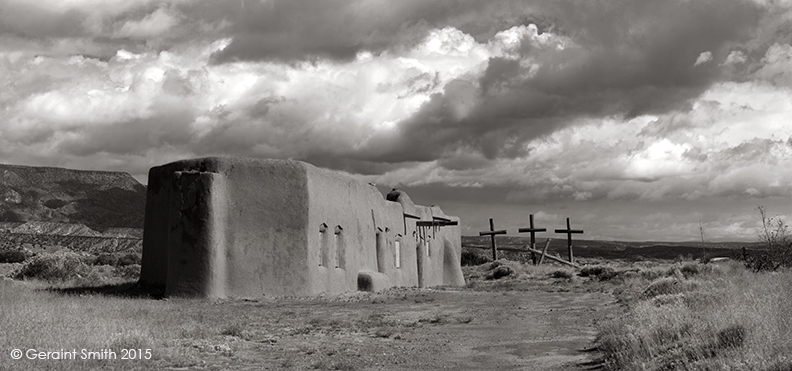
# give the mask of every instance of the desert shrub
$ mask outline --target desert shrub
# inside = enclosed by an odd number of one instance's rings
[[[692,254],[688,253],[689,254],[680,254],[675,257],[674,261],[675,263],[679,263],[687,261],[691,261],[694,260]]]
[[[587,266],[582,268],[578,276],[585,277],[596,277],[598,280],[603,281],[609,280],[617,275],[616,271],[613,267],[602,266],[596,265],[598,266]]]
[[[0,252],[0,263],[20,263],[28,258],[28,254],[21,250],[5,250]]]
[[[118,258],[117,265],[121,266],[125,266],[137,264],[140,265],[142,260],[140,255],[138,254],[132,253],[128,253]]]
[[[86,255],[81,257],[81,261],[86,265],[92,266],[93,265],[100,265],[96,263],[98,256],[92,255]]]
[[[461,255],[461,265],[466,266],[475,266],[483,264],[491,260],[474,252],[467,251],[463,251]]]
[[[668,271],[664,269],[656,268],[649,268],[647,269],[640,269],[638,272],[642,278],[652,281],[662,277],[666,277],[668,275]]]
[[[244,329],[244,324],[238,322],[227,324],[221,329],[220,334],[223,335],[232,336],[242,338]]]
[[[96,257],[96,259],[94,262],[95,265],[109,265],[114,266],[118,264],[118,259],[114,254],[106,253],[102,253]]]
[[[63,250],[56,253],[50,254],[40,254],[26,261],[13,276],[17,279],[37,279],[49,281],[63,281],[76,278],[89,272],[90,268],[83,263],[79,254],[67,250]]]
[[[496,279],[495,280],[515,274],[515,270],[510,267],[505,265],[498,265],[489,272],[485,277],[485,279],[490,280]]]
[[[676,305],[685,302],[685,296],[682,294],[661,294],[663,295],[658,295],[653,298],[652,299],[653,304],[658,307],[668,305]]]
[[[566,270],[557,270],[551,273],[551,277],[556,278],[566,279],[570,279],[574,276],[573,275],[570,271]]]
[[[139,278],[140,273],[141,265],[137,264],[132,264],[116,267],[116,271],[118,275],[124,278],[128,278],[132,279],[135,278]]]
[[[649,285],[644,291],[641,298],[650,299],[660,295],[673,295],[682,293],[693,289],[697,286],[694,282],[684,281],[674,278],[666,277],[668,278],[660,278]]]
[[[700,273],[699,266],[698,264],[694,263],[686,263],[680,268],[680,272],[686,277],[690,277],[696,275]]]
[[[718,347],[722,349],[733,348],[738,348],[742,347],[745,341],[747,334],[747,330],[744,326],[740,325],[733,325],[721,330],[717,333]]]
[[[775,271],[782,267],[788,267],[792,266],[792,232],[784,220],[779,217],[768,217],[764,206],[758,206],[758,210],[760,214],[762,225],[758,233],[760,239],[765,245],[764,249],[757,251],[746,257],[745,263],[747,267],[755,271]]]

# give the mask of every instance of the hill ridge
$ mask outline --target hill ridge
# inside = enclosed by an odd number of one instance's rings
[[[90,229],[100,233],[109,228],[142,228],[145,209],[146,188],[128,173],[122,172],[91,170],[78,170],[55,167],[39,167],[9,164],[0,164],[0,222],[30,222],[79,223]]]

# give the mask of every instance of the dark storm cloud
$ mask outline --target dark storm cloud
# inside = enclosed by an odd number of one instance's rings
[[[87,17],[85,13],[74,10],[61,13],[51,11],[34,3],[0,1],[0,34],[8,34],[28,38],[57,38],[83,35],[83,23]]]
[[[557,22],[552,28],[574,43],[562,49],[536,46],[524,38],[519,60],[492,58],[483,76],[476,82],[451,82],[441,94],[436,94],[413,116],[401,123],[399,137],[373,141],[372,152],[382,161],[425,160],[434,159],[462,145],[479,151],[489,158],[523,156],[523,143],[555,131],[581,117],[630,117],[689,109],[691,101],[724,76],[719,67],[732,48],[750,37],[762,14],[755,4],[742,1],[686,1],[652,2],[624,0],[601,2],[555,1],[553,9],[544,8]],[[714,61],[694,66],[700,53],[711,52]],[[532,74],[532,65],[538,65],[538,69]]]
[[[519,3],[523,12],[532,13],[533,5],[514,1],[498,2],[467,0],[434,1],[414,0],[392,1],[366,0],[328,0],[324,1],[300,0],[243,1],[239,4],[227,2],[202,2],[184,10],[210,21],[219,17],[230,22],[228,33],[234,39],[226,48],[214,55],[214,61],[220,63],[238,60],[271,60],[288,62],[321,58],[349,60],[362,50],[378,53],[389,49],[400,50],[420,42],[429,30],[451,25],[480,38],[485,38],[520,21],[517,16],[525,16],[513,12]]]
[[[192,138],[187,126],[193,119],[192,113],[187,111],[169,111],[156,117],[136,119],[124,122],[119,122],[112,125],[96,127],[80,136],[62,141],[58,146],[62,152],[69,155],[88,156],[100,153],[123,155],[143,155],[148,149],[172,146],[180,146],[188,144]],[[163,121],[170,125],[162,125]]]

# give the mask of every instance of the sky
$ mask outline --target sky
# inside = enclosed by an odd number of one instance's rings
[[[149,168],[180,159],[210,156],[298,159],[375,183],[384,191],[397,186],[419,204],[439,205],[447,214],[461,216],[463,235],[478,235],[494,217],[496,227],[515,235],[533,213],[538,227],[562,228],[569,217],[573,228],[586,231],[580,238],[614,240],[701,241],[738,241],[756,241],[760,204],[771,216],[792,217],[792,0],[556,0],[552,1],[480,0],[169,0],[0,0],[0,163],[128,172],[145,184]],[[538,237],[565,238],[550,232]]]

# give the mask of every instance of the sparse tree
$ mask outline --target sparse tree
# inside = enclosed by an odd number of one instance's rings
[[[767,270],[774,271],[783,266],[785,267],[792,266],[792,235],[790,235],[790,228],[781,217],[777,216],[773,217],[768,216],[764,206],[758,206],[757,209],[760,214],[762,224],[758,231],[758,236],[765,245],[765,249],[749,258],[746,263],[751,268],[756,271]]]

